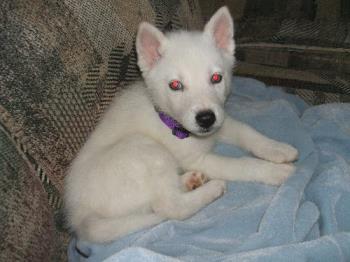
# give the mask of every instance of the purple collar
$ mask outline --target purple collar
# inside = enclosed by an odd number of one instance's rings
[[[190,133],[190,132],[183,127],[183,126],[170,116],[163,112],[159,111],[158,113],[160,118],[165,125],[169,127],[172,131],[172,134],[180,139],[183,139],[189,137]]]

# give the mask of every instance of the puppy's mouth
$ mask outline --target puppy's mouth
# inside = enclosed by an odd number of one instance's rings
[[[204,134],[211,133],[213,130],[213,128],[201,128],[199,131],[199,133]]]
[[[219,128],[215,126],[211,126],[213,127],[205,128],[200,127],[199,130],[193,131],[191,132],[198,136],[208,136],[216,132]]]

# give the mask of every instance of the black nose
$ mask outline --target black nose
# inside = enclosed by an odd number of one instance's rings
[[[203,128],[208,128],[212,126],[216,120],[216,118],[214,112],[210,110],[205,110],[207,111],[202,111],[197,114],[196,117],[196,121],[199,126]]]

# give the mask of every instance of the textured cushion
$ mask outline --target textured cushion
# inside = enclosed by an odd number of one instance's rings
[[[68,239],[68,235],[54,228],[54,219],[55,215],[50,207],[48,198],[42,183],[47,183],[47,181],[42,181],[43,177],[38,173],[28,161],[28,158],[23,151],[14,147],[14,142],[0,127],[0,168],[1,172],[0,181],[0,197],[1,201],[0,210],[0,217],[1,221],[0,226],[1,238],[0,247],[0,261],[52,261],[53,256],[59,261],[63,261],[65,253],[63,249]]]
[[[181,1],[141,1],[89,0],[85,1],[71,0],[60,1],[48,0],[2,0],[0,6],[0,110],[1,142],[0,190],[2,198],[0,224],[5,231],[1,230],[0,239],[0,260],[51,261],[55,258],[62,262],[58,253],[63,250],[67,234],[58,230],[63,226],[59,210],[62,206],[61,195],[63,188],[63,179],[67,168],[117,91],[126,87],[128,83],[140,77],[136,62],[134,42],[137,25],[144,20],[154,23],[162,30],[169,30],[175,28],[200,28],[202,24],[200,12],[197,2],[193,0]]]

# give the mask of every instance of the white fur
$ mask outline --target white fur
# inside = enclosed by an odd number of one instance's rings
[[[143,74],[144,81],[133,84],[121,96],[117,97],[72,164],[66,179],[65,201],[69,225],[77,233],[79,238],[95,242],[107,242],[137,230],[157,224],[166,219],[183,219],[188,218],[223,194],[225,187],[225,180],[235,180],[256,181],[274,185],[280,185],[294,170],[293,164],[283,164],[297,159],[297,150],[290,146],[267,138],[248,126],[226,116],[223,110],[224,103],[230,89],[232,68],[234,61],[233,23],[227,7],[220,8],[206,26],[204,32],[176,32],[165,35],[148,23],[142,23],[139,28],[136,44],[138,55],[138,62]],[[210,151],[217,140],[239,145],[260,158],[244,158],[236,159],[214,155]],[[182,140],[172,135],[170,129],[161,122],[154,108],[155,106],[173,117],[192,133],[190,137]],[[184,190],[183,181],[180,175],[193,170],[200,171],[212,180],[192,191]],[[195,116],[200,111],[209,109],[215,113],[216,121],[212,128],[204,131],[196,123]],[[174,79],[179,79],[184,85],[184,91],[171,91],[167,84]],[[215,72],[220,72],[223,76],[222,82],[216,85],[210,84],[210,75]]]

